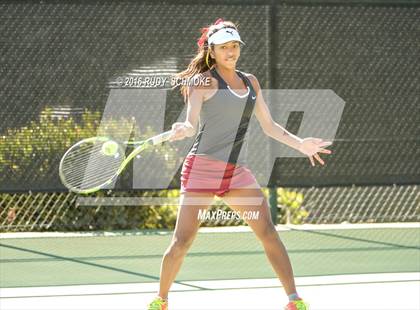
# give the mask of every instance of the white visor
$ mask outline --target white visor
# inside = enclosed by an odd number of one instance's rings
[[[242,43],[243,44],[245,44],[241,39],[239,35],[238,31],[232,28],[223,28],[212,34],[208,39],[208,43],[209,45],[214,44],[222,44],[233,40],[234,41],[238,41]]]

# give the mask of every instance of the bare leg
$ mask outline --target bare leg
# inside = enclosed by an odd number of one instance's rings
[[[211,203],[214,197],[213,193],[202,193],[188,192],[181,195],[176,224],[174,234],[170,245],[164,254],[161,265],[160,278],[160,283],[159,296],[164,299],[167,299],[169,290],[172,284],[175,280],[176,276],[179,271],[185,256],[192,243],[195,238],[200,225],[198,214],[199,210],[206,210]],[[194,203],[191,199],[199,200],[199,203],[194,204]]]
[[[247,222],[262,243],[266,254],[273,268],[281,282],[287,295],[296,294],[296,290],[293,272],[290,260],[286,250],[273,224],[268,204],[260,188],[256,184],[249,187],[251,188],[232,189],[223,196],[223,200],[234,210],[239,212],[250,211],[259,211],[259,219],[249,220]],[[253,205],[246,205],[237,203],[247,197],[260,197],[261,204]]]

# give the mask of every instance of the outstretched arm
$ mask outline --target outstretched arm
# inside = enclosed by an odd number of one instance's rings
[[[324,141],[319,138],[305,138],[303,139],[291,133],[274,121],[261,93],[261,88],[258,81],[254,75],[248,75],[251,81],[257,94],[255,114],[265,134],[272,138],[293,148],[308,156],[312,166],[315,166],[314,158],[324,166],[324,162],[320,157],[318,153],[332,154],[332,152],[324,148],[325,147],[331,145],[332,143],[328,141]]]

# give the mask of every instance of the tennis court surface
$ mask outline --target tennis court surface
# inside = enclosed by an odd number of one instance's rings
[[[172,235],[170,231],[143,232],[53,233],[13,233],[1,235],[0,258],[1,309],[146,309],[146,305],[157,291],[161,257],[169,243]],[[289,252],[293,264],[299,291],[311,305],[311,309],[420,309],[420,223],[404,224],[316,225],[278,225],[278,231]],[[169,296],[171,309],[282,309],[286,301],[279,281],[275,278],[261,246],[252,232],[246,227],[225,227],[221,228],[201,228],[196,240],[186,259]]]
[[[246,149],[247,165],[263,188],[274,224],[292,223],[300,226],[276,226],[290,256],[299,292],[313,309],[400,310],[420,308],[420,177],[418,113],[420,0],[279,0],[203,1],[197,0],[95,1],[1,1],[0,95],[0,310],[41,310],[144,309],[157,292],[161,260],[173,234],[180,194],[182,164],[195,138],[162,144],[133,159],[110,190],[77,196],[60,179],[60,163],[69,148],[87,138],[106,136],[123,143],[146,139],[170,129],[174,122],[183,121],[188,109],[178,88],[153,82],[171,78],[186,69],[196,53],[200,30],[221,18],[235,22],[244,42],[237,69],[255,76],[273,120],[299,138],[315,137],[333,141],[331,156],[321,156],[326,164],[312,167],[306,156],[265,134],[256,117],[250,119]],[[187,309],[282,309],[288,301],[256,236],[235,219],[205,221],[202,226],[224,226],[202,229],[187,256],[169,295],[170,310]],[[72,168],[110,167],[95,160],[81,161],[82,152],[70,162]],[[120,166],[122,157],[110,143],[104,150],[108,162]],[[98,172],[92,179],[83,177],[83,181],[98,181],[103,172]],[[213,210],[227,210],[225,205],[212,205]],[[82,175],[69,173],[67,181]],[[223,116],[230,114],[229,109],[223,109]]]

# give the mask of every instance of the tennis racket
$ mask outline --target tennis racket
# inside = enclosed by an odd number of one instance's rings
[[[121,143],[115,141],[108,137],[103,136],[88,138],[80,141],[68,149],[62,158],[59,165],[59,175],[62,182],[70,191],[81,194],[87,194],[95,192],[111,184],[121,174],[128,163],[142,151],[152,146],[157,145],[169,140],[174,132],[170,130],[142,141],[128,141]],[[125,146],[135,147],[127,157],[125,154]]]

